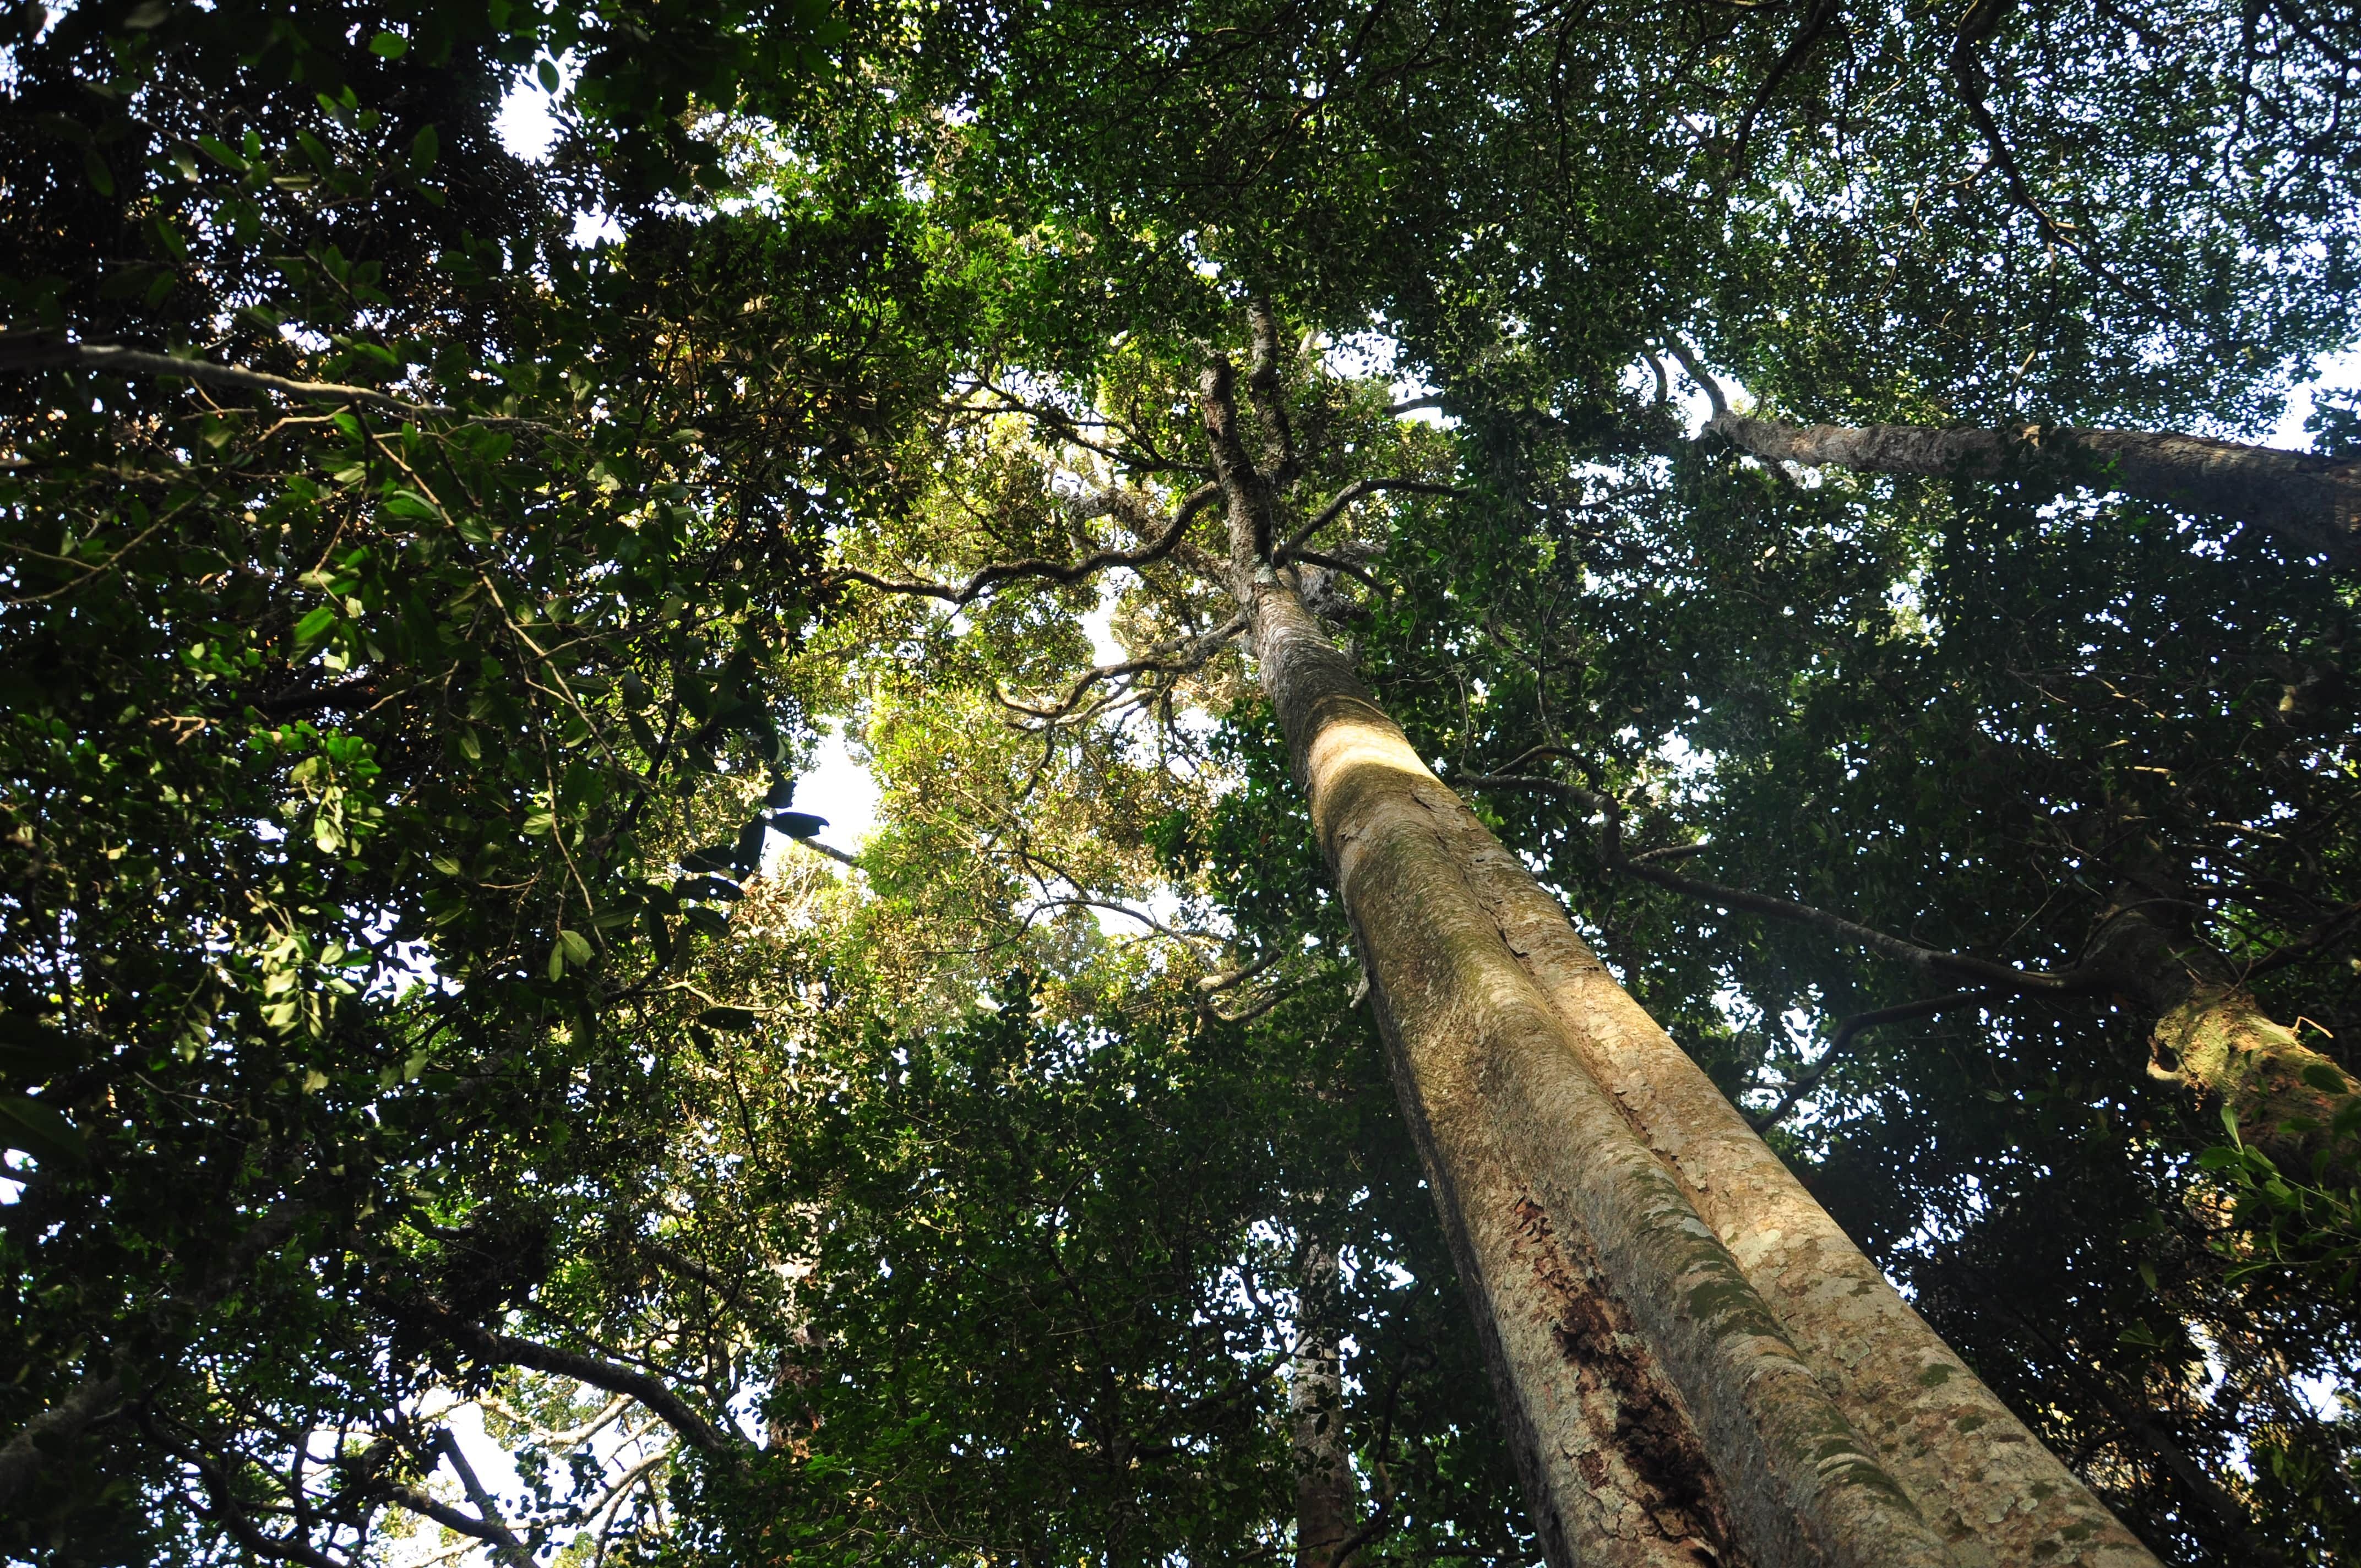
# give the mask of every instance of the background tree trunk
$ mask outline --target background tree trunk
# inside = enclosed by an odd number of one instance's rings
[[[1298,1568],[1343,1568],[1336,1552],[1352,1533],[1354,1486],[1343,1431],[1342,1380],[1339,1356],[1341,1297],[1338,1256],[1333,1245],[1313,1235],[1304,1243],[1300,1270],[1296,1345],[1290,1357],[1288,1394],[1290,1432],[1295,1481]]]

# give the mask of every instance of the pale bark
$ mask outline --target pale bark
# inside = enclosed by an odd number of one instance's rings
[[[2092,945],[2092,965],[2109,973],[2126,1000],[2153,1019],[2151,1077],[2182,1086],[2207,1102],[2228,1108],[2243,1141],[2263,1152],[2286,1173],[2308,1180],[2319,1167],[2332,1182],[2350,1182],[2356,1174],[2354,1142],[2333,1136],[2333,1120],[2353,1101],[2354,1081],[2333,1058],[2301,1043],[2294,1030],[2270,1018],[2245,985],[2235,966],[2212,948],[2152,917],[2150,910],[2171,905],[2128,885],[2118,889]],[[2306,1073],[2344,1084],[2337,1093],[2306,1079]]]
[[[1809,1194],[1714,1084],[1610,975],[1571,928],[1562,908],[1496,840],[1470,850],[1477,883],[1492,905],[1506,941],[1544,989],[1582,1059],[1696,1205],[1858,1429],[1964,1562],[2147,1564],[2150,1554],[1962,1363]]]
[[[1889,474],[1993,479],[2040,474],[2180,507],[2218,513],[2263,527],[2308,554],[2323,555],[2340,566],[2361,561],[2361,463],[2173,433],[2036,426],[2007,431],[1891,425],[1806,427],[1719,410],[1706,426],[1763,459]]]
[[[1207,429],[1231,513],[1233,585],[1249,617],[1252,648],[1364,960],[1400,1094],[1485,1341],[1535,1523],[1553,1563],[2153,1564],[2153,1558],[2006,1412],[1857,1253],[1710,1085],[1580,946],[1563,913],[1423,764],[1290,587],[1257,558],[1272,533],[1268,488],[1237,439],[1227,367],[1215,365],[1203,389]]]
[[[2351,1102],[2351,1080],[2329,1057],[2302,1044],[2293,1030],[2268,1017],[2250,992],[2239,986],[2195,984],[2182,1003],[2159,1016],[2152,1038],[2155,1054],[2150,1075],[2185,1086],[2231,1110],[2243,1141],[2263,1151],[2288,1175],[2310,1180],[2323,1155],[2326,1179],[2339,1184],[2353,1179],[2353,1145],[2332,1136],[2331,1124],[2339,1110]],[[2348,1086],[2344,1093],[2330,1093],[2304,1078],[2308,1070],[2330,1073]]]
[[[1341,1568],[1339,1550],[1352,1535],[1353,1483],[1343,1431],[1342,1381],[1339,1351],[1339,1261],[1334,1247],[1317,1238],[1306,1242],[1301,1266],[1296,1343],[1290,1356],[1288,1392],[1289,1423],[1296,1501],[1296,1562],[1299,1568]]]

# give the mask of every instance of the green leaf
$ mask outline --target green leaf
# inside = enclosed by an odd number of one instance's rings
[[[439,135],[434,126],[430,124],[422,127],[413,138],[409,150],[408,159],[413,174],[422,174],[433,166],[439,155]]]
[[[388,31],[379,31],[369,44],[370,52],[390,60],[401,59],[408,50],[409,41],[400,35]]]
[[[2303,1080],[2312,1087],[2331,1095],[2343,1095],[2352,1091],[2348,1080],[2334,1067],[2324,1063],[2315,1063],[2306,1067],[2301,1073]]]
[[[384,510],[390,516],[423,521],[441,521],[443,514],[433,503],[407,489],[396,489],[385,501]]]
[[[561,929],[558,934],[559,942],[569,962],[577,966],[588,966],[593,956],[593,948],[588,938],[580,933],[570,929]]]
[[[88,1157],[84,1135],[60,1112],[40,1101],[24,1096],[0,1097],[0,1146],[16,1149],[48,1162],[79,1164]]]
[[[295,643],[299,652],[324,638],[337,621],[338,612],[334,606],[319,606],[304,615],[297,623],[294,630]]]

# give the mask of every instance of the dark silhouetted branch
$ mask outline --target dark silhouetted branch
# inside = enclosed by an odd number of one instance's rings
[[[919,579],[891,579],[860,568],[841,567],[829,574],[834,580],[855,582],[886,592],[939,598],[957,608],[964,606],[998,585],[1022,579],[1038,579],[1071,586],[1108,568],[1142,566],[1163,559],[1178,546],[1197,511],[1219,498],[1219,488],[1207,484],[1186,495],[1165,531],[1137,549],[1097,552],[1076,563],[1058,563],[1037,557],[994,564],[977,570],[963,584],[952,585]]]
[[[0,371],[67,367],[111,374],[175,377],[206,386],[271,392],[313,400],[360,403],[413,419],[457,417],[460,411],[445,406],[417,403],[369,388],[301,380],[242,367],[118,346],[74,343],[57,334],[45,332],[0,332]]]
[[[1811,1095],[1861,1033],[1883,1025],[1930,1016],[1953,1006],[1995,999],[2004,993],[1993,988],[1975,988],[1855,1014],[1841,1021],[1828,1047],[1806,1072],[1787,1084],[1776,1106],[1759,1114],[1750,1113],[1746,1119],[1757,1133],[1764,1132],[1787,1117],[1804,1099]]]
[[[1388,490],[1453,497],[1464,493],[1455,487],[1409,478],[1357,479],[1346,485],[1323,508],[1273,551],[1273,565],[1283,565],[1292,558],[1305,558],[1302,548],[1312,536],[1342,515],[1355,502],[1370,495]]]

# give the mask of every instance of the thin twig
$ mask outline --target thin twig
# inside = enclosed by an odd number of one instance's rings
[[[414,419],[456,417],[461,411],[447,406],[416,403],[374,389],[331,383],[303,381],[251,369],[119,346],[74,343],[53,332],[0,332],[0,371],[69,367],[104,372],[177,377],[198,384],[275,392],[309,400],[363,403]]]
[[[1622,806],[1611,796],[1542,774],[1460,774],[1456,781],[1476,787],[1540,788],[1569,797],[1607,818],[1599,847],[1609,868],[1715,905],[1802,923],[1924,970],[1956,975],[1989,986],[2032,995],[2070,995],[2095,993],[2114,989],[2110,976],[2083,967],[2059,971],[2027,970],[1988,959],[1928,948],[1800,902],[1688,877],[1626,855],[1621,847]]]
[[[1291,557],[1298,555],[1310,539],[1343,514],[1353,503],[1368,495],[1388,490],[1455,497],[1466,493],[1453,486],[1406,478],[1357,479],[1346,485],[1322,510],[1273,551],[1273,565],[1283,565]]]
[[[1219,497],[1219,488],[1207,484],[1186,495],[1165,531],[1137,549],[1097,552],[1076,563],[1058,563],[1037,557],[994,564],[977,570],[961,586],[919,579],[892,579],[855,567],[840,567],[830,574],[831,580],[858,583],[885,592],[939,598],[959,609],[1004,582],[1034,577],[1065,585],[1075,584],[1107,568],[1145,565],[1162,559],[1176,548],[1196,513]]]
[[[1842,1020],[1826,1049],[1806,1072],[1787,1084],[1779,1102],[1771,1110],[1746,1117],[1754,1131],[1762,1134],[1783,1120],[1815,1090],[1860,1034],[1882,1025],[1928,1016],[1956,1005],[1995,999],[2004,992],[1989,987],[1966,990],[1855,1014]]]

